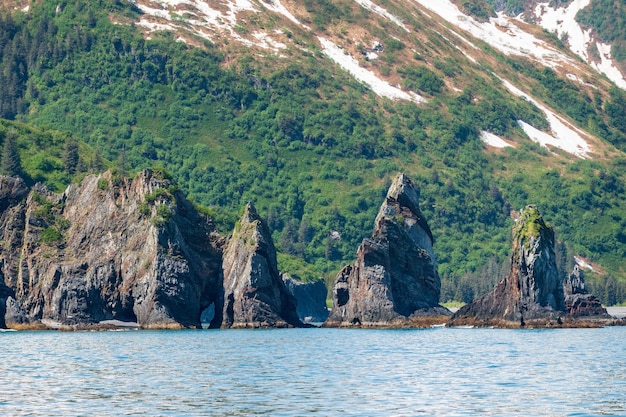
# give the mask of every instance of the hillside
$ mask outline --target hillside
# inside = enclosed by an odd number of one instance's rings
[[[493,12],[498,11],[511,16],[519,16],[527,21],[535,22],[546,30],[558,37],[561,42],[599,72],[605,75],[619,87],[626,88],[626,32],[626,5],[619,1],[613,0],[597,0],[553,1],[552,2],[509,0],[505,2],[490,0],[489,3],[495,7]]]
[[[17,132],[25,172],[32,178],[46,182],[57,190],[83,172],[102,170],[109,160],[126,172],[157,165],[169,170],[188,197],[208,207],[224,231],[230,231],[243,205],[252,200],[274,233],[281,270],[305,278],[332,277],[353,255],[361,239],[371,233],[377,208],[393,176],[400,170],[407,172],[421,189],[421,206],[433,232],[444,300],[465,299],[488,291],[506,268],[511,226],[517,209],[534,202],[558,233],[561,264],[571,267],[575,257],[593,267],[589,282],[606,303],[623,300],[626,274],[626,202],[624,184],[626,173],[626,92],[567,47],[562,37],[525,20],[489,12],[483,18],[466,16],[450,2],[391,0],[376,4],[366,0],[245,1],[54,1],[0,1],[13,14],[1,14],[0,116],[33,130],[42,130],[80,141],[81,161],[74,174],[56,174],[28,161],[35,148],[45,155],[50,144],[34,142],[27,130]],[[58,143],[47,159],[57,161],[63,156]],[[11,128],[0,129],[3,142]]]

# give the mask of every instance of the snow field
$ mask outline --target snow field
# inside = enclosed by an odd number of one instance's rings
[[[563,120],[549,109],[527,94],[522,91],[506,80],[502,80],[504,86],[514,94],[527,100],[533,104],[545,114],[552,131],[552,135],[547,134],[520,120],[519,119],[518,124],[530,138],[530,139],[546,147],[549,145],[563,150],[582,159],[588,158],[592,148],[582,136],[585,133],[569,123]]]
[[[326,55],[346,71],[350,73],[355,79],[368,85],[377,95],[394,100],[405,100],[412,101],[416,103],[422,103],[427,101],[423,97],[413,92],[405,92],[398,88],[393,86],[377,77],[374,73],[361,67],[356,59],[346,53],[332,42],[322,37],[317,37],[323,49],[323,53]]]
[[[497,148],[501,148],[512,147],[512,145],[508,143],[504,140],[498,136],[486,131],[482,131],[480,137],[480,139],[487,145]]]
[[[567,42],[571,50],[587,62],[598,71],[604,74],[617,85],[626,90],[626,80],[623,75],[615,65],[611,57],[611,46],[600,42],[596,42],[596,46],[600,54],[601,62],[595,62],[589,57],[588,50],[593,41],[591,34],[591,30],[584,30],[575,19],[577,13],[589,5],[592,0],[574,0],[566,7],[557,8],[549,6],[549,3],[544,3],[537,5],[534,13],[539,22],[542,27],[551,32],[555,32],[560,36],[567,35]]]

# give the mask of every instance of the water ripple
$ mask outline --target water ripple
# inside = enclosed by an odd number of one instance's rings
[[[318,329],[249,331],[154,331],[79,333],[43,332],[8,332],[0,334],[0,415],[129,416],[330,416],[590,416],[626,414],[626,349],[624,344],[626,328],[531,331],[480,329],[386,330],[352,330]]]

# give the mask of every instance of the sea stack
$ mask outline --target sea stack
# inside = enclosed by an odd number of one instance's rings
[[[393,181],[376,218],[374,232],[370,238],[365,238],[358,249],[355,263],[345,267],[338,274],[333,290],[333,309],[324,324],[325,327],[421,327],[446,321],[451,312],[439,305],[440,285],[433,248],[433,235],[419,208],[419,192],[410,179],[402,172]]]
[[[299,327],[303,326],[296,312],[296,300],[286,289],[278,270],[275,248],[269,231],[251,202],[246,207],[243,215],[236,226],[223,258],[224,284],[224,299],[222,328],[258,328],[281,327]]]
[[[593,295],[589,294],[585,284],[583,271],[576,265],[573,271],[568,276],[563,283],[565,299],[565,305],[567,313],[572,317],[585,318],[602,318],[607,319],[611,317],[606,310],[601,304],[600,300]]]
[[[510,273],[497,284],[493,291],[464,306],[454,314],[449,323],[452,326],[467,325],[505,327],[513,328],[522,327],[542,327],[559,326],[566,315],[563,287],[557,269],[554,248],[554,231],[544,221],[535,205],[529,205],[520,212],[520,216],[513,228],[513,242]]]
[[[20,179],[0,177],[0,238],[5,244],[0,247],[0,271],[4,280],[0,285],[0,313],[4,313],[0,325],[12,328],[53,328],[70,329],[108,326],[112,323],[128,322],[142,328],[199,328],[201,311],[221,299],[221,240],[211,220],[198,212],[161,171],[146,170],[131,180],[113,172],[88,176],[79,184],[72,185],[62,194],[54,194],[40,184],[28,189]]]

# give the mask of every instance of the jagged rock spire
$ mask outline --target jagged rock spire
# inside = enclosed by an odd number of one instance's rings
[[[559,278],[554,251],[554,231],[544,221],[535,205],[529,205],[521,211],[519,219],[513,227],[513,243],[510,272],[491,292],[460,309],[452,318],[450,324],[455,325],[471,324],[488,326],[493,325],[507,327],[522,327],[528,325],[547,325],[561,323],[561,317],[565,315],[565,304],[562,284]]]
[[[224,254],[223,262],[224,280],[224,302],[222,328],[249,327],[298,327],[302,326],[296,312],[296,302],[292,295],[288,293],[278,271],[275,248],[269,231],[252,203],[248,203]]]
[[[329,327],[354,325],[363,326],[378,326],[382,327],[419,325],[420,317],[446,317],[450,312],[439,305],[440,283],[434,255],[432,234],[419,208],[419,191],[405,174],[401,173],[394,179],[376,218],[372,237],[364,239],[357,252],[356,263],[343,268],[338,275],[333,290],[333,309],[324,325]]]
[[[600,300],[593,295],[589,294],[585,284],[583,271],[576,265],[573,271],[568,276],[563,283],[565,299],[565,304],[567,313],[574,317],[595,317],[608,318],[610,317],[607,311],[601,304]]]

